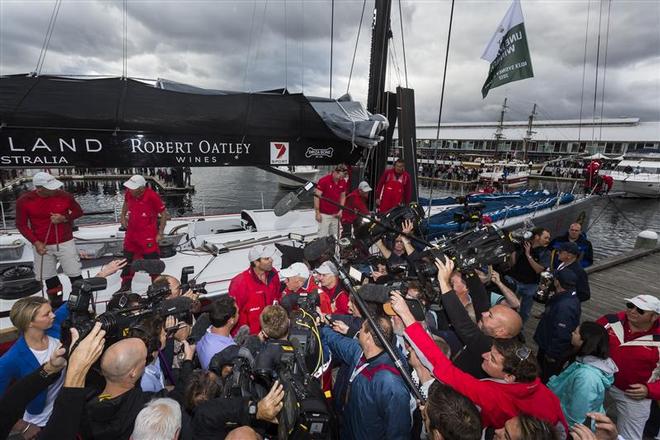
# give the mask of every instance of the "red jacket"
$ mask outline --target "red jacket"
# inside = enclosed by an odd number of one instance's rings
[[[410,176],[405,170],[401,175],[397,175],[393,168],[385,171],[380,179],[376,189],[376,198],[380,200],[378,212],[386,212],[402,203],[408,204],[411,200],[412,192],[412,185]]]
[[[39,241],[49,244],[62,243],[73,239],[72,226],[72,220],[83,216],[83,211],[72,195],[62,190],[55,191],[54,195],[47,197],[42,197],[37,194],[36,190],[32,190],[21,195],[16,204],[16,227],[23,236],[32,243]],[[54,213],[61,214],[67,217],[68,221],[60,224],[51,224],[50,216]]]
[[[649,398],[655,400],[660,399],[660,380],[649,381],[653,378],[660,378],[660,323],[657,319],[653,326],[646,332],[632,332],[628,323],[625,310],[615,314],[603,316],[596,321],[607,329],[609,334],[610,356],[620,370],[615,375],[614,385],[624,392],[630,385],[638,383],[646,384],[649,391]],[[622,341],[619,335],[624,336]]]
[[[369,210],[366,204],[364,199],[361,197],[359,189],[355,189],[346,196],[345,202],[345,206],[361,213],[365,214],[369,214]],[[342,213],[341,223],[346,224],[352,224],[358,217],[358,216],[346,210],[343,210]]]
[[[349,296],[347,292],[343,290],[340,282],[338,281],[334,288],[330,288],[320,287],[321,291],[327,295],[331,302],[331,308],[333,314],[341,314],[346,315],[350,314],[349,311]]]
[[[404,330],[411,342],[422,355],[419,359],[426,360],[427,368],[433,368],[433,374],[436,378],[470,399],[473,403],[481,408],[482,423],[485,427],[502,428],[507,420],[520,414],[524,413],[548,422],[557,427],[560,432],[568,433],[568,426],[562,411],[558,397],[537,379],[530,383],[505,383],[491,379],[479,380],[457,368],[441,351],[419,323],[415,323]]]
[[[320,288],[318,286],[314,280],[314,278],[310,276],[306,283],[296,292],[293,292],[287,288],[284,289],[282,293],[282,297],[292,294],[296,293],[297,294],[303,293],[307,294],[314,293],[318,293],[320,302],[319,306],[322,313],[327,314],[332,313],[331,307],[331,303],[330,299],[326,293]]]
[[[257,276],[252,268],[248,269],[237,275],[231,280],[228,293],[235,299],[239,312],[239,317],[238,322],[234,329],[235,332],[243,325],[248,325],[250,329],[250,334],[256,334],[261,330],[259,316],[265,307],[280,301],[281,297],[279,276],[275,268],[266,274],[267,284],[264,284]]]

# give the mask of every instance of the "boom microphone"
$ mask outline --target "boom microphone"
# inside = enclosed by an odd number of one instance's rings
[[[158,259],[140,259],[132,262],[131,266],[134,272],[144,271],[151,275],[160,275],[165,269],[165,264],[162,260]]]
[[[274,214],[279,217],[284,215],[290,211],[297,206],[300,202],[300,197],[311,191],[315,185],[313,182],[307,182],[304,186],[298,189],[297,191],[288,193],[275,205],[274,210]]]
[[[383,285],[370,284],[366,284],[361,286],[358,291],[359,296],[365,301],[368,302],[383,304],[390,300],[390,293],[393,289],[391,287]]]

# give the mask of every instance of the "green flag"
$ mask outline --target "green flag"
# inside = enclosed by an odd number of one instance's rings
[[[528,46],[521,6],[519,0],[514,0],[483,53],[481,58],[491,63],[488,76],[482,88],[482,98],[486,97],[490,89],[515,81],[533,77],[533,71]]]

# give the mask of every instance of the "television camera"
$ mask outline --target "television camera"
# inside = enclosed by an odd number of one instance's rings
[[[107,288],[107,279],[99,277],[93,277],[74,282],[67,303],[69,315],[62,325],[61,339],[64,346],[69,348],[71,342],[69,329],[74,328],[78,331],[80,341],[88,334],[97,322],[101,323],[101,327],[106,333],[107,346],[123,338],[130,336],[130,329],[135,327],[143,320],[152,316],[158,316],[164,319],[171,316],[181,321],[191,321],[192,312],[190,302],[183,301],[165,300],[171,293],[169,286],[150,285],[144,295],[140,295],[136,304],[128,305],[128,294],[123,294],[117,303],[118,307],[96,316],[93,299],[94,293]],[[194,267],[184,267],[182,271],[182,279],[186,280],[189,287],[188,275],[194,272]],[[191,290],[199,292],[203,290],[205,284],[197,284],[193,282]]]

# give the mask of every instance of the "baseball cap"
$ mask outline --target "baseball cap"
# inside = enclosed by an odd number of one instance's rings
[[[559,282],[562,287],[567,290],[574,289],[577,284],[577,275],[571,270],[564,269],[556,273],[556,278]]]
[[[304,278],[308,278],[310,274],[308,267],[303,263],[297,262],[284,269],[281,270],[279,275],[281,279],[297,276]]]
[[[372,191],[372,189],[369,184],[365,181],[359,182],[358,189],[364,192],[368,192]]]
[[[262,245],[255,245],[249,250],[248,257],[250,262],[256,261],[261,258],[268,258],[273,256],[275,252],[275,248]]]
[[[650,295],[638,295],[632,298],[625,298],[624,300],[633,304],[637,307],[642,310],[651,311],[660,314],[660,300],[654,296]]]
[[[54,190],[60,188],[63,184],[63,183],[50,174],[46,172],[39,172],[33,176],[33,185],[36,187],[43,187],[50,190]]]
[[[333,263],[329,261],[327,261],[323,263],[316,269],[315,268],[315,272],[319,274],[330,274],[337,275],[338,273],[337,269]]]
[[[576,243],[569,241],[565,242],[562,242],[559,246],[559,251],[563,251],[568,252],[575,255],[579,255],[580,253],[579,249]]]
[[[146,186],[146,181],[144,177],[140,175],[133,175],[131,178],[126,181],[123,185],[127,188],[133,190]]]
[[[405,300],[414,317],[416,321],[424,321],[426,318],[423,307],[419,301],[420,300],[409,298],[405,298]],[[391,316],[397,316],[397,313],[393,309],[390,301],[383,303],[383,310],[386,315]],[[417,305],[417,307],[414,306]]]

